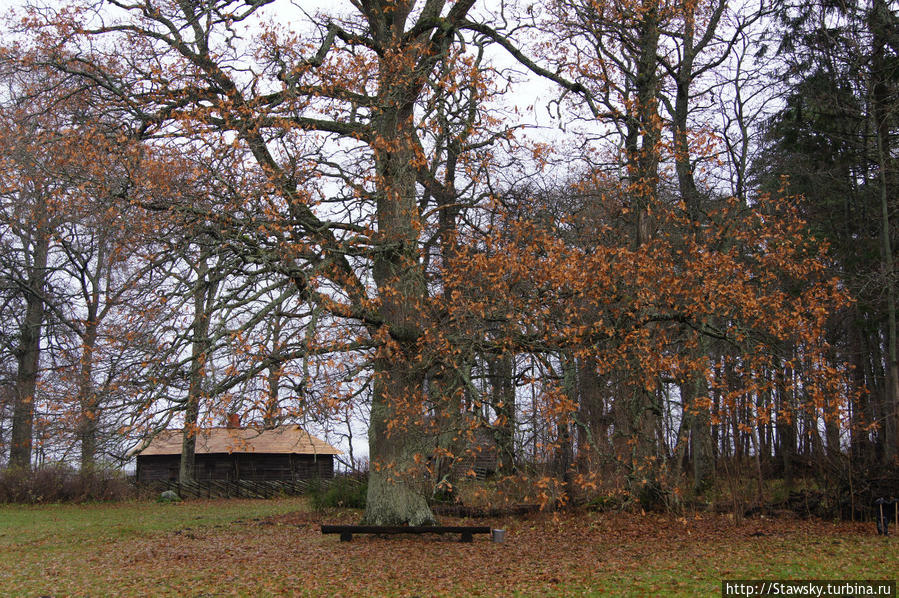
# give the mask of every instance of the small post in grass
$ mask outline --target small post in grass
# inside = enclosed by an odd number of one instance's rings
[[[893,498],[887,499],[882,497],[875,500],[875,504],[877,508],[875,515],[878,535],[889,536],[888,530],[889,520],[888,511],[884,505],[892,505],[894,512],[894,517],[898,529],[899,527],[899,499]]]

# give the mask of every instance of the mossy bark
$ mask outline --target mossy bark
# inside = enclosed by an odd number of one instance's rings
[[[416,407],[420,402],[421,383],[411,364],[401,357],[387,355],[377,358],[369,439],[371,466],[369,477],[366,507],[363,523],[369,525],[430,525],[436,522],[425,497],[424,460],[429,451],[420,421],[414,417]]]

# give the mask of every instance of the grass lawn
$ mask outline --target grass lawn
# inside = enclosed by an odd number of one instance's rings
[[[736,525],[725,516],[711,515],[683,518],[664,515],[605,514],[591,512],[466,522],[507,529],[505,544],[492,544],[486,536],[476,536],[473,544],[461,544],[452,536],[357,537],[349,544],[319,533],[318,525],[323,522],[354,522],[360,513],[349,511],[318,513],[310,511],[301,497],[275,500],[199,500],[176,504],[139,503],[37,506],[0,506],[0,595],[23,596],[266,596],[299,595],[329,596],[608,595],[650,596],[655,595],[720,596],[721,579],[895,579],[899,570],[899,539],[874,536],[874,525],[793,520],[750,519]]]

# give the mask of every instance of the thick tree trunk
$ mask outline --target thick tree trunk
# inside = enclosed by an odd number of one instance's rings
[[[470,447],[474,428],[483,424],[467,413],[465,408],[472,365],[474,358],[468,351],[445,351],[435,359],[437,364],[429,375],[428,396],[430,407],[437,413],[433,421],[436,425],[437,451],[432,466],[437,484],[434,491],[450,497],[454,491],[461,469],[460,465]],[[449,269],[459,255],[458,225],[459,207],[454,189],[458,156],[457,142],[447,140],[443,193],[433,198],[438,207],[438,233],[442,263],[443,297],[450,297],[466,291]],[[465,332],[453,329],[453,323],[446,323],[445,333],[449,336],[464,336]],[[488,356],[488,362],[493,358]]]
[[[99,419],[101,415],[99,397],[95,391],[93,377],[93,368],[99,328],[102,273],[106,267],[106,253],[101,243],[96,260],[96,270],[92,273],[86,268],[82,271],[83,279],[83,293],[87,310],[84,326],[81,336],[82,350],[80,358],[78,389],[79,419],[79,436],[81,448],[81,471],[87,471],[94,467],[98,445]]]
[[[437,439],[437,452],[432,463],[433,479],[436,484],[433,491],[448,496],[453,494],[460,472],[460,464],[465,458],[466,451],[470,446],[470,434],[480,422],[475,422],[465,408],[466,400],[465,377],[470,376],[469,365],[461,360],[457,361],[444,361],[442,365],[429,373],[427,398],[430,410],[434,411],[436,417],[426,425],[426,434],[435,435]]]
[[[33,251],[26,291],[26,314],[21,326],[19,345],[16,350],[17,366],[13,412],[9,466],[30,469],[33,444],[34,404],[39,372],[40,342],[45,308],[44,292],[46,281],[50,239],[48,232],[39,226],[34,239]]]
[[[708,397],[708,385],[704,375],[697,373],[692,380],[682,385],[686,426],[689,431],[692,461],[693,489],[695,493],[700,494],[709,488],[713,482],[715,473],[714,450],[710,428],[710,415],[707,403]]]
[[[637,112],[635,125],[640,137],[640,144],[628,148],[629,169],[631,178],[630,192],[635,201],[636,212],[634,247],[639,248],[650,240],[651,230],[649,211],[650,203],[655,200],[658,191],[659,143],[661,136],[661,122],[658,112],[658,97],[659,86],[658,67],[659,20],[657,0],[643,0],[644,15],[640,25],[637,72],[635,77]]]
[[[661,138],[661,121],[659,117],[657,96],[659,89],[658,65],[659,21],[657,0],[643,0],[641,10],[642,19],[640,23],[635,57],[637,68],[634,79],[636,106],[627,123],[626,148],[629,183],[628,193],[632,201],[632,211],[635,215],[633,242],[634,251],[638,251],[651,240],[650,205],[656,199],[659,181],[659,142]],[[619,459],[630,465],[629,480],[635,491],[641,493],[657,484],[659,462],[656,429],[659,414],[653,392],[647,389],[645,380],[634,380],[627,397],[618,396],[615,407],[617,436],[616,450]],[[635,373],[643,370],[641,365],[636,359],[632,366]],[[622,455],[622,447],[628,455]]]
[[[443,1],[424,3],[418,20],[424,34],[412,34],[405,29],[416,3],[377,0],[362,3],[362,10],[378,54],[378,89],[370,126],[375,167],[375,210],[377,229],[374,239],[372,275],[377,291],[378,325],[369,324],[371,335],[380,343],[375,360],[371,423],[369,437],[371,466],[365,521],[371,524],[420,524],[435,521],[421,490],[427,485],[418,480],[417,460],[422,460],[427,443],[419,440],[423,407],[423,385],[430,356],[421,354],[428,349],[419,345],[428,326],[427,289],[419,247],[421,222],[416,188],[418,166],[427,160],[419,154],[414,109],[434,66],[446,52],[452,35],[429,29],[435,20],[440,20]],[[458,23],[472,6],[475,0],[457,0],[447,14],[445,24]]]
[[[396,241],[399,245],[396,250],[381,250],[375,269],[380,298],[380,312],[385,324],[381,329],[384,345],[378,351],[375,366],[369,441],[371,467],[364,521],[371,525],[424,525],[435,521],[424,497],[424,482],[418,478],[421,473],[415,456],[422,458],[430,452],[422,430],[423,390],[424,373],[415,357],[418,351],[417,340],[422,326],[423,278],[417,270],[417,250],[413,242]],[[409,222],[408,212],[404,218]]]
[[[574,492],[573,483],[574,476],[573,465],[573,437],[571,433],[571,423],[572,413],[567,411],[560,411],[556,416],[556,426],[557,430],[556,449],[554,457],[556,474],[562,479],[562,502],[570,501]],[[563,390],[571,405],[578,405],[577,372],[577,363],[574,357],[569,353],[563,353],[560,358],[562,371],[563,385]]]
[[[423,375],[417,372],[414,363],[414,353],[410,355],[395,352],[391,355],[383,355],[375,360],[375,374],[369,436],[370,468],[366,508],[362,523],[370,525],[431,525],[436,521],[425,498],[425,483],[421,461],[430,451],[428,439],[416,418],[416,405],[420,405]]]
[[[198,420],[201,403],[205,390],[206,363],[209,357],[210,344],[209,333],[212,305],[216,292],[216,283],[210,280],[208,263],[205,255],[200,256],[197,266],[197,281],[193,291],[194,317],[192,328],[192,350],[188,392],[184,412],[184,423],[179,478],[182,483],[195,480],[195,454],[198,429]]]
[[[578,359],[579,414],[580,424],[578,438],[578,460],[591,468],[597,467],[603,461],[612,457],[612,449],[609,443],[609,424],[604,395],[605,389],[596,371],[596,364],[592,357],[586,356]]]
[[[693,46],[694,22],[692,14],[685,21],[685,27],[682,44],[682,54],[676,79],[676,89],[674,113],[672,122],[675,154],[675,165],[680,195],[686,206],[689,217],[694,224],[698,224],[700,217],[700,196],[695,181],[691,162],[688,135],[688,125],[690,94],[690,87],[693,77],[693,65],[695,57],[695,51]]]
[[[420,348],[418,342],[426,326],[426,286],[418,249],[419,217],[416,199],[415,136],[411,100],[407,97],[396,97],[414,81],[413,73],[406,71],[397,72],[396,64],[383,64],[380,86],[382,111],[373,119],[380,141],[375,147],[377,198],[377,246],[373,266],[373,276],[378,292],[378,312],[383,323],[374,333],[382,343],[375,361],[375,376],[369,438],[371,467],[364,521],[371,525],[420,525],[436,521],[425,499],[424,482],[416,462],[428,452],[421,428],[424,372],[417,357]],[[410,78],[401,83],[397,78]]]
[[[81,448],[81,470],[86,471],[94,467],[96,459],[98,426],[100,414],[98,397],[94,390],[93,377],[94,352],[96,347],[98,323],[97,318],[97,311],[99,299],[90,303],[82,340],[82,351],[79,375],[78,397],[80,412],[80,421],[79,432]]]
[[[690,155],[688,135],[688,124],[691,82],[694,76],[693,67],[695,57],[694,38],[694,14],[688,14],[685,19],[682,43],[682,54],[676,79],[676,93],[673,120],[673,130],[675,154],[675,166],[681,198],[686,206],[688,215],[694,227],[692,234],[698,243],[703,244],[701,224],[701,199],[695,180]],[[697,372],[692,379],[682,386],[684,392],[684,415],[688,420],[692,448],[693,480],[693,490],[699,495],[711,485],[715,474],[714,447],[711,432],[709,407],[704,403],[708,398],[708,384],[703,372]],[[700,338],[699,353],[708,354],[710,344]]]
[[[513,357],[507,353],[500,356],[491,358],[488,363],[488,372],[491,382],[492,406],[497,416],[497,421],[494,428],[494,436],[498,454],[499,468],[501,473],[508,475],[515,472],[515,459],[514,432],[516,428],[514,369]]]

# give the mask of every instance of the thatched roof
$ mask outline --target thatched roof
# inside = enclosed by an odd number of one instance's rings
[[[329,455],[337,455],[343,452],[307,433],[298,426],[283,426],[272,429],[236,428],[213,428],[200,430],[197,435],[195,454],[224,453],[310,454]],[[182,439],[182,430],[163,430],[141,451],[134,451],[141,455],[172,455],[181,453]]]

